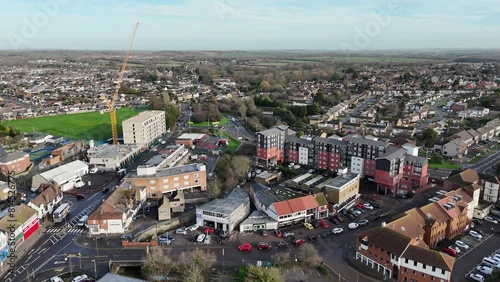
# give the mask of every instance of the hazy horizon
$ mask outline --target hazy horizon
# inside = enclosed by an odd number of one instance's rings
[[[137,3],[130,0],[121,1],[115,0],[45,0],[41,1],[27,0],[23,2],[4,3],[1,16],[9,25],[0,25],[0,50],[75,50],[116,51],[126,49],[135,22],[141,22],[134,45],[134,50],[153,51],[272,51],[289,50],[312,51],[337,51],[346,50],[365,51],[420,50],[424,49],[457,50],[499,49],[500,20],[497,16],[500,12],[496,0],[465,1],[425,0],[398,0],[379,1],[357,0],[353,1],[341,0],[332,1],[322,0],[311,2],[292,0],[263,1],[221,0],[173,0],[163,3],[159,0],[147,0]]]

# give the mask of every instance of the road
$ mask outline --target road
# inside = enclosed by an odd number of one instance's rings
[[[464,168],[470,168],[482,173],[484,173],[491,168],[496,166],[496,165],[500,160],[500,152],[495,152],[497,153],[492,154],[481,160],[477,163],[473,164],[466,164],[465,163]]]
[[[368,98],[357,107],[353,110],[351,110],[349,116],[347,116],[341,119],[342,123],[346,123],[349,122],[350,116],[357,116],[363,112],[369,105],[369,104],[374,102],[376,101],[376,97],[372,97],[374,96]]]
[[[226,130],[233,138],[237,139],[241,142],[251,144],[253,143],[255,139],[255,135],[249,131],[247,129],[242,123],[240,120],[236,119],[233,121],[231,118],[228,123],[226,125]]]

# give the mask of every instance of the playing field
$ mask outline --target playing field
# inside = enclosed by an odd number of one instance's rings
[[[91,112],[89,113],[71,114],[32,118],[18,120],[6,121],[4,124],[11,126],[25,132],[40,132],[57,136],[63,136],[67,139],[72,140],[88,140],[92,139],[96,141],[104,141],[111,138],[111,134],[110,117],[108,111],[101,114],[98,112]],[[138,114],[139,111],[126,108],[117,110],[117,118],[119,137],[122,133],[121,123],[123,120]]]

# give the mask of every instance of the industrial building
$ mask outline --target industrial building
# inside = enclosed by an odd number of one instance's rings
[[[216,199],[201,206],[196,208],[196,225],[209,227],[228,232],[232,232],[238,225],[241,222],[250,214],[250,201],[249,197],[243,189],[237,186],[225,199]]]
[[[89,170],[89,166],[85,163],[79,160],[77,160],[61,166],[60,166],[42,173],[38,174],[33,177],[32,184],[32,191],[35,191],[39,188],[40,184],[47,183],[52,181],[56,184],[60,186],[63,192],[73,188],[76,182],[81,179],[81,176],[87,174]]]
[[[138,115],[123,121],[122,124],[124,144],[132,144],[136,145],[145,146],[149,145],[156,139],[162,136],[167,131],[166,126],[165,111],[144,111]]]
[[[346,173],[340,175],[333,179],[328,180],[322,187],[327,198],[330,203],[336,205],[342,205],[347,202],[354,200],[357,196],[359,192],[359,175],[352,173]]]
[[[123,167],[134,159],[141,151],[141,147],[137,145],[116,145],[104,144],[104,145],[97,147],[92,148],[88,150],[89,164],[93,165],[102,170],[115,170]]]

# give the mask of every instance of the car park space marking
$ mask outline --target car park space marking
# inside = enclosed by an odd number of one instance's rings
[[[482,262],[480,262],[480,263],[473,267],[472,270],[467,273],[466,276],[469,277],[472,273],[477,272],[482,275],[484,276],[484,274],[477,271],[476,270],[477,267],[482,265]],[[500,248],[498,249],[488,256],[490,257],[495,254],[499,252],[500,250]],[[490,236],[491,238],[491,235]]]
[[[482,238],[478,243],[472,246],[467,250],[465,250],[461,249],[460,257],[459,257],[455,260],[459,260],[463,257],[468,253],[473,250],[483,242],[487,240],[494,235],[492,234]],[[466,243],[468,243],[463,240],[464,239],[468,238],[466,237],[461,240],[464,241]],[[464,251],[466,252],[463,252]]]

